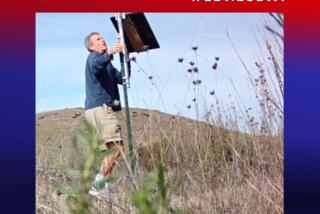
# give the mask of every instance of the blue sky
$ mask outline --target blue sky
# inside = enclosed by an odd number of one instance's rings
[[[262,46],[265,44],[261,34],[266,14],[246,13],[145,13],[147,18],[160,45],[160,49],[151,50],[145,53],[133,54],[141,68],[134,64],[132,66],[132,77],[130,81],[129,98],[130,107],[134,107],[155,109],[173,114],[178,114],[194,118],[194,108],[189,109],[185,106],[191,104],[194,96],[192,81],[198,77],[193,77],[186,71],[190,66],[188,61],[194,61],[199,69],[199,77],[202,81],[199,92],[200,115],[204,114],[205,107],[215,103],[215,98],[208,93],[213,89],[216,96],[223,105],[228,105],[237,102],[235,95],[235,87],[241,99],[242,108],[254,107],[256,102],[245,71],[225,32],[228,30],[235,45],[251,71],[257,70],[254,63],[258,61],[262,61],[262,57],[266,55],[264,48],[260,53],[255,37],[257,36]],[[84,37],[92,31],[98,31],[104,36],[110,47],[116,40],[116,32],[110,20],[114,13],[37,13],[36,18],[36,112],[41,112],[64,108],[83,107],[85,98],[84,77],[85,64],[88,53],[83,44]],[[218,62],[218,69],[214,71],[211,67],[216,56],[220,58]],[[116,56],[113,62],[114,66],[119,68],[119,60]],[[179,57],[185,58],[183,63],[176,62]],[[197,54],[192,50],[192,46],[198,46]],[[153,75],[153,85],[147,77]],[[122,87],[118,87],[122,96]],[[158,99],[160,94],[162,99]]]

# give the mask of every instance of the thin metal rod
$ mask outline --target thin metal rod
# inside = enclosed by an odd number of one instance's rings
[[[117,13],[116,16],[117,21],[118,25],[119,33],[120,42],[122,43],[123,49],[123,53],[126,60],[124,61],[128,62],[127,55],[128,57],[127,50],[125,43],[125,40],[123,26],[123,22],[122,22],[125,17],[125,14],[123,13]],[[127,87],[128,88],[130,87],[129,78],[129,70],[128,65],[127,63],[124,63],[124,70],[123,81],[123,85]]]
[[[133,176],[134,175],[135,169],[135,159],[133,153],[132,131],[131,127],[131,123],[129,107],[128,96],[129,75],[127,75],[131,72],[129,71],[130,67],[128,64],[128,59],[124,59],[127,55],[127,51],[125,45],[123,30],[122,26],[122,18],[121,13],[117,13],[117,19],[120,37],[120,39],[123,45],[123,51],[120,55],[120,61],[123,79],[123,88],[125,105],[126,121],[127,131],[128,137],[128,141],[129,159],[131,163],[130,168],[131,166],[131,171]],[[127,81],[127,82],[124,81],[128,80]]]

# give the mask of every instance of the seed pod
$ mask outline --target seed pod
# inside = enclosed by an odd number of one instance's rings
[[[214,71],[215,70],[216,70],[218,65],[217,62],[215,62],[212,67]]]
[[[134,56],[130,58],[130,61],[136,62],[136,56],[135,58]]]

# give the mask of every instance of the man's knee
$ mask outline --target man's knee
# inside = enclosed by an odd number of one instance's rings
[[[122,152],[126,151],[125,150],[125,146],[123,142],[122,141],[119,145],[119,150]]]

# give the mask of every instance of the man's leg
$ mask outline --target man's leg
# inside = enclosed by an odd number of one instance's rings
[[[125,149],[123,141],[118,141],[114,142],[110,142],[106,144],[107,148],[110,149],[114,147],[116,148],[116,152],[108,155],[105,157],[100,168],[100,174],[104,176],[105,177],[111,174],[116,162],[118,159],[123,153]]]

